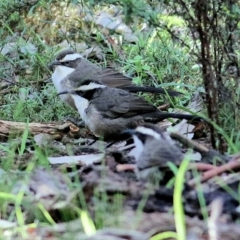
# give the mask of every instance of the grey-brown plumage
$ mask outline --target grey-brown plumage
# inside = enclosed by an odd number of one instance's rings
[[[102,137],[108,141],[116,141],[124,139],[126,137],[120,133],[128,128],[133,129],[147,122],[154,123],[158,122],[164,119],[172,117],[172,118],[185,119],[191,120],[196,117],[192,115],[169,113],[161,111],[153,105],[148,102],[144,99],[133,93],[120,89],[107,87],[87,79],[83,85],[73,91],[70,91],[75,102],[75,104],[83,120],[92,132],[98,137]],[[61,93],[69,94],[69,90]]]
[[[122,74],[111,68],[103,68],[97,65],[92,63],[83,57],[79,54],[72,50],[65,50],[60,52],[57,56],[55,61],[49,67],[57,66],[52,76],[52,80],[59,93],[66,90],[70,87],[76,88],[82,85],[83,81],[90,79],[94,81],[97,81],[109,87],[123,89],[130,92],[146,92],[153,93],[168,94],[171,96],[177,96],[182,94],[172,90],[166,90],[162,88],[157,88],[149,86],[139,86],[133,83],[132,79]],[[64,101],[74,108],[72,99],[68,99],[71,97],[66,95]],[[70,69],[74,69],[71,73]]]
[[[184,155],[183,155],[181,150],[175,143],[171,138],[169,134],[160,130],[160,128],[152,124],[145,124],[138,127],[134,130],[129,130],[125,131],[132,135],[134,140],[135,145],[134,154],[131,155],[135,157],[137,168],[136,173],[139,179],[146,181],[148,180],[153,181],[158,181],[160,176],[159,167],[166,167],[168,162],[171,162],[177,165],[179,165],[183,159]]]
[[[171,138],[168,132],[164,132],[158,127],[152,124],[144,124],[140,127],[138,127],[134,130],[129,132],[136,137],[134,140],[137,146],[136,140],[137,137],[142,143],[142,149],[139,149],[141,152],[136,160],[137,164],[139,170],[147,169],[147,168],[156,166],[161,167],[166,166],[168,161],[173,163],[178,164],[182,161],[183,155],[181,150],[175,143]]]

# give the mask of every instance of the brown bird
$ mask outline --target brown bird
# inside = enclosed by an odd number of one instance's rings
[[[89,80],[85,80],[78,88],[61,92],[58,94],[61,95],[70,94],[81,117],[85,123],[95,136],[102,137],[107,141],[119,141],[126,138],[120,133],[127,129],[133,129],[147,122],[154,123],[161,121],[167,118],[188,119],[186,120],[201,119],[192,115],[163,112],[143,98],[133,93],[131,93],[122,89],[108,87],[100,82]]]
[[[137,165],[139,170],[142,170],[151,167],[158,166],[166,166],[167,162],[180,163],[183,158],[183,155],[181,150],[175,143],[171,138],[168,132],[164,132],[157,126],[153,124],[146,123],[141,126],[139,126],[135,129],[130,129],[123,131],[132,135],[135,144],[136,150],[136,157],[135,155]]]
[[[78,53],[72,50],[64,50],[57,55],[56,60],[52,62],[48,67],[52,68],[56,66],[54,73],[52,75],[52,80],[58,92],[60,92],[79,87],[86,80],[90,80],[97,81],[103,85],[106,85],[107,87],[123,89],[130,92],[143,92],[154,93],[167,94],[171,96],[178,96],[182,94],[172,90],[166,90],[162,88],[157,88],[149,86],[139,86],[133,83],[131,78],[124,75],[111,68],[103,68],[97,65],[92,63],[83,57]],[[62,100],[69,105],[74,108],[76,108],[73,100],[69,94],[61,96]]]
[[[160,167],[166,167],[168,162],[171,162],[178,165],[180,164],[184,157],[184,156],[181,150],[171,138],[168,132],[163,132],[160,128],[153,124],[147,124],[140,125],[135,129],[130,129],[123,131],[133,136],[135,147],[134,151],[132,151],[132,155],[136,161],[137,169],[136,173],[139,179],[143,180],[147,180],[158,181],[161,176],[158,169]]]

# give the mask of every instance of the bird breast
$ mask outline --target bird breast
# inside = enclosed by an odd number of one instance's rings
[[[57,66],[55,69],[54,73],[52,75],[52,80],[55,87],[58,93],[69,90],[71,90],[71,86],[68,85],[68,80],[67,76],[71,74],[74,70],[74,69],[63,66]],[[72,94],[64,94],[60,95],[61,100],[71,106],[71,107],[75,108],[74,100],[73,99],[71,95]]]
[[[78,95],[74,94],[73,93],[72,97],[74,101],[76,107],[81,117],[84,122],[88,127],[93,134],[98,137],[102,136],[101,131],[101,124],[102,120],[101,115],[92,104],[90,104],[88,100]]]
[[[103,136],[102,133],[102,123],[103,119],[100,112],[95,108],[93,104],[89,104],[87,108],[86,107],[84,112],[86,119],[84,121],[85,123],[91,131],[95,136],[99,137]]]
[[[53,83],[59,93],[60,92],[66,90],[67,86],[63,86],[65,85],[63,84],[62,83],[66,77],[74,71],[74,69],[63,66],[57,66],[55,69],[54,73],[52,75],[52,79]]]
[[[88,125],[88,121],[87,110],[89,106],[89,101],[86,99],[76,94],[72,94],[71,96],[73,99],[76,107],[82,119],[85,123],[87,125]]]

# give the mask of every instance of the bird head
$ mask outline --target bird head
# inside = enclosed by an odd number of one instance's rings
[[[127,129],[121,132],[124,136],[129,135],[130,135],[133,137],[134,143],[138,153],[140,154],[143,150],[145,145],[148,141],[156,140],[160,140],[165,139],[164,133],[161,130],[161,129],[153,124],[147,124],[149,123],[139,126],[135,129]],[[138,159],[138,157],[134,157],[137,159]]]
[[[72,50],[68,49],[69,50],[64,50],[58,53],[55,60],[48,66],[52,71],[54,67],[55,66],[62,66],[73,69],[76,69],[79,63],[83,57],[78,53]]]
[[[139,126],[135,129],[128,129],[123,131],[122,133],[125,134],[131,135],[136,137],[144,144],[146,140],[146,139],[150,138],[157,139],[162,139],[162,134],[159,128],[156,126],[152,124],[145,124],[141,126]]]
[[[76,88],[70,88],[67,90],[59,92],[57,95],[69,94],[73,94],[78,95],[84,98],[88,98],[87,99],[90,97],[89,101],[91,98],[91,97],[95,90],[105,88],[106,86],[97,81],[90,80],[86,80],[81,82],[81,86],[80,86]]]
[[[131,135],[133,138],[135,145],[136,148],[139,154],[143,151],[144,146],[147,141],[153,139],[161,139],[161,135],[153,129],[151,129],[156,127],[152,124],[146,124],[146,126],[139,126],[135,129],[127,129],[123,131],[122,130],[122,135],[127,136],[127,135]]]

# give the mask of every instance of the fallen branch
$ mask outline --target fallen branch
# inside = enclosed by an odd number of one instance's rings
[[[203,182],[208,180],[212,178],[225,172],[228,172],[238,168],[240,168],[240,158],[225,164],[221,166],[216,167],[205,172],[202,175],[192,179],[188,182],[188,185],[192,187],[196,185],[197,182],[203,183]]]
[[[219,161],[221,161],[226,162],[230,160],[230,156],[224,155],[219,152],[218,151],[213,149],[209,149],[203,145],[202,145],[195,141],[191,140],[177,132],[171,132],[170,134],[172,138],[177,140],[185,146],[194,150],[198,152],[202,155],[202,162],[208,162],[206,163],[213,162],[214,159],[216,159]]]
[[[60,139],[64,136],[68,136],[74,138],[84,137],[85,138],[93,138],[93,136],[87,128],[80,128],[72,123],[70,122],[58,123],[60,122],[42,123],[33,123],[15,122],[0,120],[0,137],[3,138],[8,138],[9,134],[21,134],[27,127],[29,131],[29,132],[34,135],[42,133],[45,133],[51,135],[53,139]]]
[[[171,132],[170,134],[172,138],[177,140],[187,147],[190,148],[191,148],[196,151],[202,154],[206,153],[210,150],[208,148],[200,144],[195,141],[191,140],[177,132]]]
[[[204,163],[198,162],[200,163],[190,163],[189,165],[189,169],[195,169],[199,171],[206,171],[211,170],[217,168],[216,166],[210,164]]]

